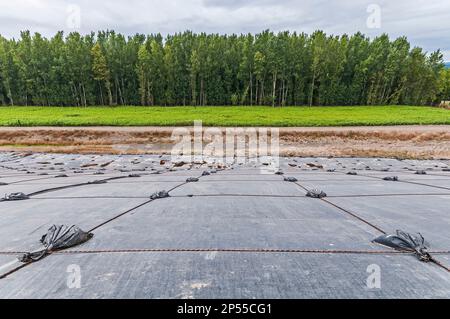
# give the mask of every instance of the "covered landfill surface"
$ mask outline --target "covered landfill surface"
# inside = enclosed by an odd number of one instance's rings
[[[281,158],[279,168],[274,171],[268,163],[223,165],[203,163],[172,163],[169,156],[65,155],[14,152],[0,155],[0,298],[324,298],[450,298],[450,161],[426,161],[365,158]]]

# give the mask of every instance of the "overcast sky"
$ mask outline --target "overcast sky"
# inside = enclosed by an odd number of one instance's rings
[[[75,30],[84,33],[101,29],[113,29],[124,34],[145,33],[172,33],[189,29],[198,32],[239,33],[258,32],[267,28],[275,31],[286,30],[310,33],[318,28],[334,34],[353,33],[360,31],[372,37],[385,32],[392,37],[406,35],[414,46],[420,46],[429,51],[442,49],[446,61],[450,61],[450,0],[385,0],[381,1],[367,0],[202,0],[107,0],[0,0],[0,34],[7,37],[18,37],[20,30],[28,30],[50,36],[60,29],[69,32]]]

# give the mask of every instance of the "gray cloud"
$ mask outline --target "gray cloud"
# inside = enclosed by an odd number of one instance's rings
[[[350,34],[360,31],[372,37],[386,32],[393,38],[406,35],[414,46],[422,46],[427,52],[440,49],[444,52],[446,60],[450,60],[450,1],[444,0],[431,1],[427,0],[333,0],[216,0],[167,0],[163,1],[113,0],[104,1],[72,0],[0,0],[0,34],[9,37],[18,37],[21,30],[29,29],[51,37],[57,30],[74,31],[67,26],[68,5],[75,4],[81,8],[81,26],[77,31],[84,33],[100,29],[112,29],[127,34],[160,32],[164,34],[182,31],[188,29],[199,32],[236,33],[258,32],[265,29],[270,29],[276,31],[287,30],[310,33],[317,29],[321,29],[329,33],[338,34]],[[368,29],[366,22],[369,15],[367,8],[373,2],[381,7],[381,29]]]

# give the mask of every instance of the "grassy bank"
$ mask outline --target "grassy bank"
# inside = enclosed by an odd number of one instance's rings
[[[0,107],[0,126],[183,126],[192,125],[194,120],[202,120],[204,126],[277,126],[286,127],[341,126],[407,125],[420,124],[418,125],[450,124],[450,111],[443,109],[428,107],[400,106],[364,106],[342,107],[289,107],[281,108],[259,107],[139,107],[125,106],[127,107],[89,107],[85,108],[73,107]]]

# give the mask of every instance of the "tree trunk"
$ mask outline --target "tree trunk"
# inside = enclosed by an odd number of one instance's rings
[[[49,102],[48,94],[47,85],[45,78],[43,80],[45,96],[45,102],[46,106],[49,106],[50,103]]]
[[[87,102],[86,97],[85,88],[83,84],[80,84],[80,90],[81,90],[80,94],[82,94],[82,105],[86,106],[85,107],[87,106]]]
[[[148,92],[147,90],[148,98],[148,104],[149,106],[153,106],[154,99],[153,92],[153,86],[151,82],[152,81],[148,81]]]
[[[127,103],[127,101],[125,97],[126,97],[126,92],[124,82],[123,76],[121,79],[122,91],[121,89],[122,95],[122,101],[125,106]]]
[[[200,103],[198,103],[202,106],[204,106],[204,81],[202,76],[200,84]]]
[[[309,100],[310,98],[309,105],[311,108],[313,104],[314,84],[315,86],[315,78],[316,76],[315,71],[314,69],[312,81],[311,87],[310,94]]]
[[[99,82],[100,92],[101,101],[100,101],[102,106],[103,106],[105,105],[103,95],[103,93],[102,86]]]
[[[111,84],[110,81],[107,81],[106,83],[106,87],[108,95],[108,98],[109,106],[112,106],[113,104],[113,100],[111,88]]]
[[[13,96],[12,95],[11,89],[12,88],[8,87],[8,96],[10,101],[10,105],[13,106],[14,106]]]
[[[264,98],[265,100],[264,91],[264,78],[261,83],[260,101],[261,105],[264,104]]]
[[[141,101],[141,105],[146,105],[146,94],[147,96],[146,90],[146,86],[147,86],[144,80],[142,82],[141,80],[140,89]]]
[[[253,86],[252,75],[250,72],[250,106],[254,105],[253,104]]]
[[[287,99],[289,90],[289,86],[287,85],[286,84],[284,95],[284,99],[282,103],[284,107],[285,106],[286,106]]]
[[[258,93],[259,83],[260,82],[256,81],[255,97],[255,105],[258,105]]]
[[[197,79],[195,75],[191,81],[192,97],[192,103],[195,107],[197,104],[196,89],[196,85]]]
[[[273,75],[273,83],[272,100],[272,107],[275,107],[276,89],[276,87],[277,77],[275,72]]]
[[[78,98],[76,92],[76,87],[74,83],[72,83],[71,88],[73,98],[75,102],[76,106],[80,106],[79,101],[78,103]]]
[[[124,105],[124,99],[123,101],[122,91],[120,85],[120,83],[117,77],[116,80],[116,86],[117,84],[119,98],[121,105]]]

